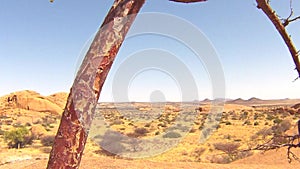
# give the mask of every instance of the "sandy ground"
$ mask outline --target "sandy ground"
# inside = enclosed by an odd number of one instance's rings
[[[143,160],[134,160],[116,159],[104,156],[100,157],[91,157],[85,156],[83,157],[80,169],[115,169],[120,168],[135,169],[165,169],[174,168],[187,169],[194,168],[217,169],[279,169],[293,169],[300,168],[300,162],[294,161],[292,163],[288,163],[286,156],[286,149],[282,149],[278,150],[274,150],[263,153],[260,153],[238,161],[236,161],[230,164],[216,164],[208,163],[186,162],[156,162],[145,159]],[[46,168],[47,163],[47,159],[42,159],[38,160],[32,159],[7,164],[0,166],[0,169],[41,169]],[[300,149],[294,151],[294,153],[300,154]]]

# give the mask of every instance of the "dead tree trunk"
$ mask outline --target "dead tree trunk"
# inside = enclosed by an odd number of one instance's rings
[[[127,33],[137,14],[146,0],[115,0],[114,3],[92,43],[79,70],[71,90],[62,116],[61,121],[49,159],[47,168],[50,169],[66,168],[68,169],[79,168],[82,155],[88,135],[88,131],[91,124],[95,109],[102,87],[118,51]]]

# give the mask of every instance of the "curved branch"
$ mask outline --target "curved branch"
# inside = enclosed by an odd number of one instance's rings
[[[300,66],[299,57],[299,53],[294,45],[290,36],[287,32],[284,25],[283,24],[277,16],[275,12],[271,7],[268,2],[269,1],[263,0],[256,0],[257,4],[258,4],[257,7],[263,11],[271,21],[278,31],[286,44],[292,56],[294,62],[296,66],[296,69],[298,73],[298,77],[300,77]]]

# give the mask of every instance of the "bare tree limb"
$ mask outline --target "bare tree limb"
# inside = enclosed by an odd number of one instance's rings
[[[146,0],[115,0],[113,5],[105,19],[100,29],[96,35],[87,53],[74,82],[68,97],[67,103],[62,116],[60,125],[50,155],[47,168],[50,169],[75,169],[79,168],[81,159],[88,135],[89,128],[91,124],[102,87],[114,60],[122,44],[127,33],[137,14]]]
[[[299,19],[300,19],[300,16],[296,17],[292,19],[291,19],[294,14],[293,7],[292,6],[292,2],[294,1],[290,0],[290,14],[286,19],[284,18],[280,19],[282,20],[282,25],[283,23],[284,27],[288,26],[290,23],[295,21]]]
[[[300,16],[298,16],[292,19],[287,20],[289,21],[289,23],[293,22],[297,20],[300,20]]]
[[[263,11],[271,21],[276,28],[279,33],[283,39],[287,46],[292,56],[294,62],[296,66],[295,70],[296,69],[298,73],[298,77],[300,77],[300,66],[299,57],[299,53],[294,45],[290,36],[287,32],[284,25],[283,24],[278,17],[275,12],[268,3],[270,1],[262,0],[256,0],[257,4],[257,7]],[[293,20],[294,22],[294,19]]]
[[[291,163],[293,159],[299,162],[300,162],[300,160],[298,156],[294,154],[291,150],[293,148],[300,148],[300,135],[297,135],[293,136],[275,136],[263,144],[260,144],[253,148],[252,148],[245,150],[241,150],[244,151],[249,151],[256,150],[267,151],[277,149],[284,147],[287,147],[287,158],[289,163]],[[276,140],[283,140],[282,142],[278,141]]]

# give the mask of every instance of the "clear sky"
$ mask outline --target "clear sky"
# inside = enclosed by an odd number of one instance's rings
[[[112,4],[114,0],[94,0],[84,1],[56,0],[53,4],[46,0],[1,0],[0,9],[0,96],[15,91],[29,89],[46,95],[62,91],[69,91],[72,84],[82,56],[81,52],[87,42],[98,29]],[[255,0],[210,0],[204,3],[190,4],[182,4],[170,2],[166,0],[148,0],[142,9],[141,13],[148,12],[158,12],[170,14],[183,18],[196,26],[209,40],[215,47],[222,65],[226,82],[226,98],[244,98],[257,97],[265,99],[300,98],[300,80],[292,82],[297,76],[292,59],[287,48],[274,27],[262,12],[256,8]],[[147,48],[160,48],[177,54],[193,73],[198,89],[199,100],[212,97],[211,83],[203,65],[192,60],[192,55],[173,41],[167,38],[151,36],[146,36],[127,39],[122,47],[102,92],[101,101],[111,101],[112,94],[111,89],[114,74],[122,62],[136,51]],[[180,100],[180,91],[172,78],[165,73],[154,70],[149,70],[135,76],[128,87],[130,101],[147,101],[156,95],[163,93],[166,99],[172,101]],[[300,50],[300,22],[288,27],[296,45]],[[273,4],[283,17],[288,15],[289,5],[286,1],[277,2],[274,0]],[[294,5],[295,14],[300,14],[300,2],[295,0]]]

